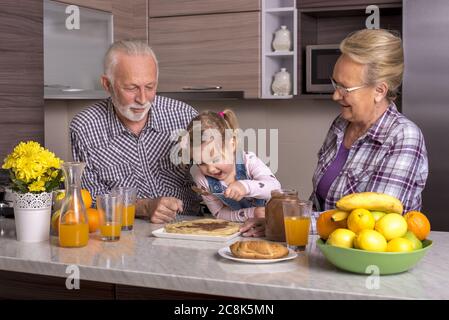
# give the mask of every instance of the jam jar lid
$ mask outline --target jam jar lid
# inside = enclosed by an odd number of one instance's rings
[[[298,197],[298,191],[294,189],[278,189],[276,190],[272,190],[271,193],[271,197],[289,197],[293,196]]]

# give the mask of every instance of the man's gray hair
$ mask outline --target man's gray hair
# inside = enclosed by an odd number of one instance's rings
[[[152,57],[154,61],[156,66],[157,78],[159,73],[158,62],[154,52],[153,51],[146,41],[130,39],[120,40],[113,43],[109,48],[105,55],[104,60],[104,73],[109,79],[113,84],[114,80],[113,75],[114,68],[117,63],[117,54],[122,53],[133,56],[148,55]]]

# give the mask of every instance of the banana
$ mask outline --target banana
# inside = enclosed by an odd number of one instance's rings
[[[349,213],[345,211],[337,210],[336,211],[336,212],[332,214],[331,219],[332,221],[336,222],[346,220],[349,214]]]
[[[389,195],[383,193],[371,192],[362,192],[360,193],[355,193],[347,195],[341,198],[336,204],[337,208],[341,210],[347,211],[351,211],[358,208],[362,208],[368,210],[402,214],[403,210],[403,206],[399,199]]]

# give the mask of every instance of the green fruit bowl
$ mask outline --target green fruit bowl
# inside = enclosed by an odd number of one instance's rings
[[[409,252],[373,252],[350,248],[345,248],[333,246],[324,243],[322,239],[317,239],[317,245],[329,262],[341,269],[355,273],[366,274],[371,274],[378,269],[380,275],[394,274],[404,272],[413,267],[426,253],[432,245],[432,240],[422,240],[423,248]]]

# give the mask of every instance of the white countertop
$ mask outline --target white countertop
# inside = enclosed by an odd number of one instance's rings
[[[245,264],[224,259],[217,254],[217,250],[227,245],[223,243],[158,238],[152,237],[151,231],[163,226],[137,220],[133,231],[123,233],[119,242],[106,243],[96,239],[92,234],[88,246],[81,248],[61,248],[57,246],[58,239],[52,236],[49,242],[30,244],[15,241],[14,220],[4,219],[0,221],[3,232],[0,236],[0,270],[64,277],[67,265],[77,264],[80,270],[81,286],[83,279],[87,280],[215,295],[257,299],[445,299],[449,299],[449,232],[432,232],[429,237],[434,244],[427,254],[412,270],[398,275],[381,276],[378,289],[367,289],[368,275],[358,275],[338,270],[327,261],[315,245],[316,236],[311,236],[307,251],[293,260],[270,264]]]

